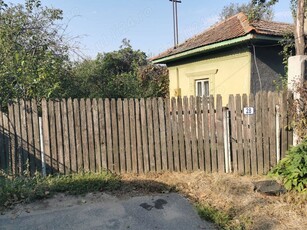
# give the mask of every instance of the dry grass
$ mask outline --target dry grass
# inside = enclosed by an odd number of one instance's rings
[[[123,175],[122,180],[127,182],[135,180],[142,181],[142,180],[159,182],[175,188],[195,203],[204,204],[223,212],[227,214],[230,218],[228,226],[243,226],[247,229],[274,229],[278,230],[287,229],[306,229],[307,223],[307,201],[306,196],[295,193],[289,193],[276,197],[263,195],[254,191],[252,182],[267,179],[264,177],[257,177],[241,176],[225,174],[206,174],[202,172],[197,172],[193,173],[173,173],[151,174],[139,176],[135,175]]]

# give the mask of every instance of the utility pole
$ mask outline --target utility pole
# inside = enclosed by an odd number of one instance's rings
[[[168,0],[172,2],[173,6],[173,20],[174,36],[174,47],[176,48],[178,46],[179,42],[179,37],[178,33],[179,29],[178,22],[178,3],[181,3],[181,0]]]

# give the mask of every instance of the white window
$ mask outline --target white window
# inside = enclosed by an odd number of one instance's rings
[[[210,96],[209,85],[209,79],[204,79],[202,80],[197,80],[195,81],[196,89],[196,96],[202,97],[205,96],[209,97]]]

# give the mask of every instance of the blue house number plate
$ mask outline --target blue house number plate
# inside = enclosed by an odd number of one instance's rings
[[[243,115],[254,115],[255,109],[254,111],[254,107],[244,107],[243,113],[245,114]]]

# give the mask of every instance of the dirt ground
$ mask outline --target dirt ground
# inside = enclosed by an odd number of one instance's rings
[[[252,182],[257,181],[266,180],[266,177],[257,177],[243,176],[224,174],[206,174],[202,172],[196,172],[194,173],[173,173],[151,174],[139,176],[135,175],[123,175],[122,178],[128,185],[130,181],[150,181],[167,185],[175,188],[184,195],[188,197],[193,202],[198,202],[210,205],[210,206],[226,212],[232,217],[232,221],[237,227],[240,223],[244,223],[247,229],[270,229],[274,230],[291,229],[306,229],[307,223],[307,203],[306,196],[299,196],[294,193],[289,193],[279,196],[272,196],[264,195],[254,191],[254,186]]]
[[[94,193],[90,193],[84,196],[72,196],[65,194],[57,194],[52,198],[38,201],[28,204],[20,204],[15,206],[13,210],[8,211],[12,216],[12,218],[17,217],[22,212],[29,212],[47,207],[56,209],[60,207],[67,207],[84,203],[93,203],[111,198],[107,194],[114,195],[120,199],[125,199],[130,197],[154,194],[168,193],[173,191],[177,191],[188,198],[193,203],[200,203],[209,205],[212,207],[225,212],[231,217],[231,221],[234,226],[239,226],[242,222],[247,229],[279,230],[288,229],[294,230],[306,229],[307,223],[307,201],[306,196],[300,196],[295,193],[289,193],[279,196],[267,196],[254,191],[254,186],[252,182],[266,180],[266,177],[258,177],[242,176],[226,174],[208,174],[201,172],[196,172],[192,173],[168,173],[140,175],[130,174],[122,175],[122,185],[120,189],[111,193],[106,191],[101,191]]]

